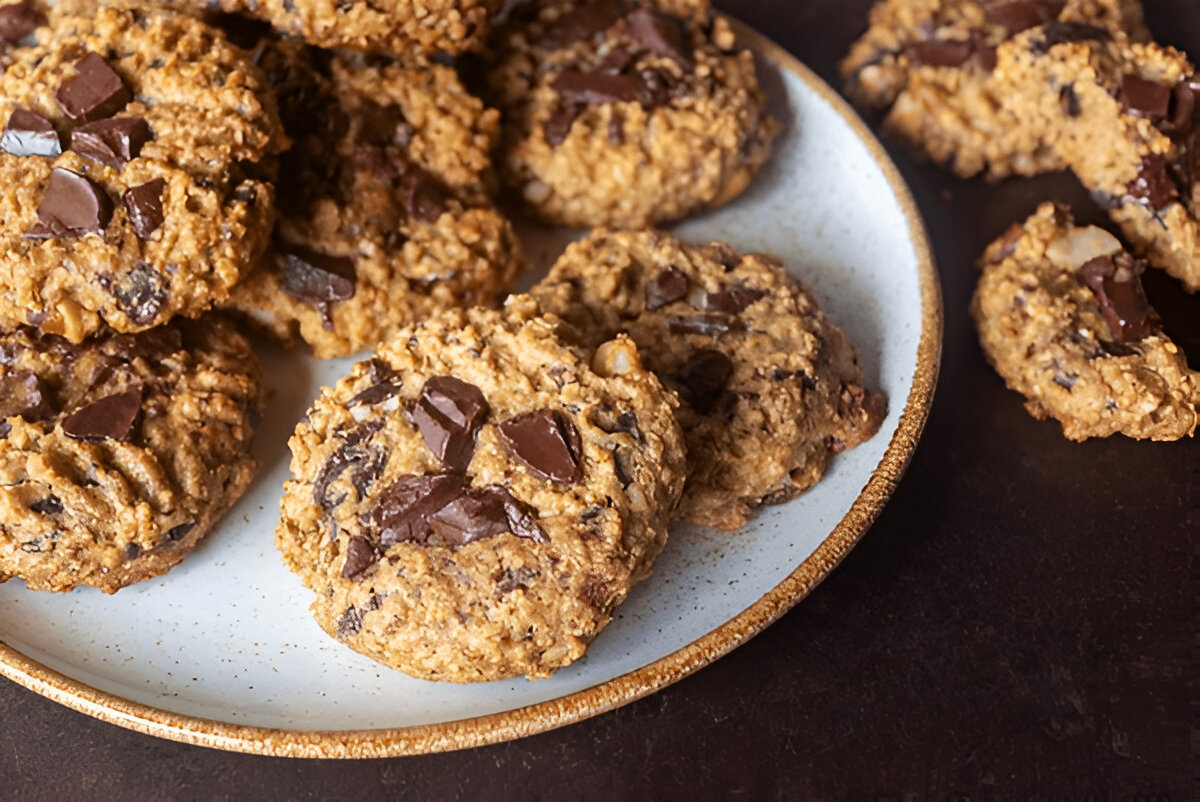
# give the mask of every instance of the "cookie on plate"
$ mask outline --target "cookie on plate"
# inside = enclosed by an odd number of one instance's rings
[[[884,113],[883,128],[927,157],[966,178],[984,171],[992,179],[1060,170],[1065,166],[1062,156],[1047,145],[1042,129],[1026,122],[1023,96],[1007,91],[993,80],[999,48],[1019,32],[1045,23],[1088,24],[1126,32],[1141,40],[1148,39],[1139,0],[880,0],[871,11],[869,30],[855,43],[840,66],[848,96],[862,109]]]
[[[551,223],[580,227],[598,226],[635,227],[681,218],[699,210],[728,202],[743,192],[769,155],[779,126],[767,113],[751,53],[738,47],[724,19],[708,20],[706,4],[625,2],[621,0],[540,0],[518,10],[495,37],[497,56],[487,78],[494,98],[506,117],[498,165],[503,179],[539,218]]]
[[[149,329],[177,315],[197,316],[223,298],[265,247],[274,214],[268,162],[284,143],[273,99],[259,69],[214,29],[192,18],[151,11],[100,9],[88,16],[56,17],[52,27],[42,28],[38,45],[20,49],[0,79],[0,178],[5,188],[0,199],[0,330],[28,324],[77,342],[106,325],[123,333]]]
[[[105,334],[77,346],[58,336],[22,329],[0,337],[0,580],[21,577],[31,589],[65,591],[84,584],[112,593],[124,586],[162,574],[185,557],[248,486],[257,464],[250,452],[253,418],[258,412],[260,381],[258,363],[244,338],[228,323],[207,317],[199,321],[185,321],[135,335]]]
[[[644,363],[682,397],[678,415],[688,446],[688,480],[677,516],[693,523],[731,530],[742,527],[757,505],[788,501],[819,481],[831,456],[873,437],[882,421],[886,405],[883,397],[865,389],[855,348],[819,307],[813,294],[790,277],[777,258],[756,254],[741,256],[722,242],[696,248],[658,231],[611,233],[602,230],[568,248],[547,277],[531,291],[545,310],[561,316],[582,332],[592,346],[623,332],[637,344]]]
[[[1196,428],[1200,386],[1181,349],[1162,333],[1161,322],[1147,300],[1139,277],[1146,266],[1129,255],[1113,235],[1097,227],[1076,227],[1067,208],[1046,203],[1023,224],[1017,224],[987,249],[971,309],[985,354],[1009,387],[1027,397],[1026,408],[1038,419],[1053,418],[1061,423],[1065,437],[1076,441],[1120,433],[1138,439],[1172,440],[1191,435]]]
[[[1183,282],[1188,291],[1200,291],[1200,145],[1198,137],[1200,78],[1185,55],[1169,47],[1134,42],[1122,34],[1099,28],[1047,29],[1023,33],[1003,55],[996,74],[1012,91],[1026,99],[1026,122],[1046,130],[1051,145],[1089,190],[1106,206],[1135,251]]]
[[[507,218],[488,199],[494,181],[489,156],[498,128],[498,115],[464,90],[452,68],[436,64],[411,65],[319,51],[298,41],[267,38],[258,43],[256,57],[277,89],[285,127],[294,144],[281,160],[277,225],[272,249],[257,269],[235,289],[227,305],[284,341],[300,338],[321,358],[349,355],[379,342],[398,329],[444,308],[475,305],[496,306],[510,290],[522,266],[517,239]]]
[[[684,448],[669,392],[639,364],[635,347],[624,338],[608,344],[596,355],[567,344],[574,335],[558,320],[542,316],[527,296],[517,296],[502,311],[452,310],[399,333],[315,402],[291,439],[293,479],[286,484],[276,541],[288,566],[317,594],[311,609],[323,630],[357,651],[420,678],[468,682],[520,676],[543,677],[579,658],[635,582],[647,576],[667,537],[667,526],[684,480]]]

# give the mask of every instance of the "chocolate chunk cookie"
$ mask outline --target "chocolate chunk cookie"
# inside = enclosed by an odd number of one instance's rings
[[[1169,47],[1134,42],[1122,34],[1099,29],[1043,27],[1021,34],[1003,56],[996,73],[1012,91],[1028,99],[1025,124],[1043,129],[1051,145],[1087,187],[1106,205],[1135,251],[1183,282],[1188,291],[1200,290],[1200,143],[1198,137],[1200,78],[1185,55]]]
[[[256,466],[250,450],[252,414],[256,414],[260,391],[258,365],[245,339],[227,323],[207,318],[195,322],[187,321],[136,335],[107,334],[75,346],[63,338],[23,328],[0,338],[0,581],[19,576],[31,589],[60,591],[88,584],[110,594],[127,585],[162,574],[183,559],[248,486]]]
[[[739,49],[725,20],[708,21],[706,5],[693,6],[690,15],[681,16],[689,3],[653,4],[621,0],[540,0],[515,11],[513,19],[496,35],[497,62],[488,75],[491,89],[506,118],[499,166],[504,179],[545,222],[580,227],[603,226],[634,227],[681,218],[701,209],[721,205],[741,194],[768,156],[779,126],[768,116],[750,52]]]
[[[1138,439],[1172,440],[1191,435],[1196,426],[1200,386],[1182,351],[1162,333],[1160,320],[1147,301],[1139,277],[1146,266],[1129,255],[1114,236],[1096,227],[1075,227],[1068,209],[1048,203],[989,247],[981,263],[982,272],[971,308],[985,354],[1010,388],[1027,397],[1026,409],[1037,419],[1054,418],[1062,424],[1064,436],[1076,441],[1119,433]]]
[[[228,305],[285,341],[299,336],[319,358],[349,355],[382,340],[401,327],[450,306],[495,305],[508,293],[521,267],[518,243],[508,220],[490,203],[488,191],[493,183],[489,154],[498,130],[498,115],[466,92],[452,69],[434,64],[417,66],[324,53],[296,41],[267,39],[257,44],[256,57],[277,89],[285,127],[294,144],[282,158],[279,192],[279,217],[273,247],[257,270],[235,289]]]
[[[869,31],[854,44],[841,66],[848,96],[863,110],[884,113],[883,128],[932,160],[967,178],[983,171],[991,179],[1061,170],[1065,165],[1062,154],[1049,147],[1042,128],[1026,123],[1026,98],[993,79],[1000,47],[1022,31],[1047,23],[1094,26],[1123,31],[1140,40],[1148,39],[1139,0],[880,0],[871,11]],[[1071,103],[1069,92],[1063,102]]]
[[[874,436],[885,414],[885,399],[865,389],[855,349],[822,312],[812,294],[789,276],[775,257],[738,254],[721,242],[697,249],[660,232],[598,233],[569,247],[545,280],[531,291],[545,309],[575,325],[593,345],[624,332],[637,344],[645,364],[682,397],[678,415],[688,446],[688,478],[678,516],[693,523],[731,530],[743,526],[756,505],[787,501],[818,482],[831,456]]]
[[[290,568],[317,594],[311,610],[324,631],[357,651],[417,677],[465,683],[518,676],[543,677],[579,658],[635,582],[647,576],[667,537],[667,525],[684,481],[684,445],[672,412],[675,399],[639,363],[635,347],[624,338],[608,344],[592,362],[589,353],[565,343],[576,335],[555,319],[541,316],[527,296],[517,296],[502,311],[452,310],[401,332],[317,400],[291,439],[293,479],[286,484],[276,542]]]
[[[105,325],[124,333],[152,328],[177,315],[197,316],[223,297],[264,248],[274,213],[267,162],[283,143],[281,128],[263,74],[216,30],[196,20],[164,12],[100,9],[87,16],[56,16],[36,46],[21,49],[0,79],[0,177],[5,188],[0,197],[0,329],[29,324],[77,343]]]

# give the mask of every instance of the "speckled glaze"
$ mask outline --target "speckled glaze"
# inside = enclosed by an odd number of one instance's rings
[[[859,346],[868,382],[889,395],[891,412],[874,440],[835,459],[824,482],[794,502],[768,510],[733,536],[684,528],[676,530],[651,578],[637,588],[584,659],[547,680],[460,686],[423,682],[389,670],[338,645],[322,633],[307,613],[308,593],[283,566],[271,543],[281,484],[287,473],[286,437],[320,384],[331,383],[346,370],[346,363],[318,363],[296,354],[263,352],[273,398],[256,442],[265,469],[242,501],[184,564],[162,578],[128,588],[111,598],[84,589],[64,596],[32,593],[16,580],[0,587],[0,673],[39,693],[97,718],[146,733],[209,747],[280,756],[369,757],[458,749],[529,735],[605,712],[673,683],[745,642],[803,598],[840,562],[878,515],[907,465],[927,416],[936,380],[941,344],[941,295],[922,223],[896,169],[864,125],[828,87],[784,51],[742,26],[738,35],[758,53],[774,112],[786,125],[778,152],[749,192],[734,205],[676,227],[679,236],[700,242],[720,237],[739,249],[778,252]],[[563,238],[545,233],[527,249],[548,264]]]

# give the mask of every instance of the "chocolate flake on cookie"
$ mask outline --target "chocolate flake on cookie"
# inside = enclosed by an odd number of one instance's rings
[[[1128,343],[1137,342],[1161,331],[1161,321],[1147,299],[1140,277],[1146,266],[1145,262],[1135,261],[1125,253],[1115,258],[1109,255],[1096,257],[1086,262],[1077,269],[1077,278],[1095,293],[1103,316],[1117,342]]]
[[[452,472],[465,473],[473,455],[477,433],[489,414],[489,407],[479,387],[450,376],[434,376],[426,381],[416,402],[407,412],[408,419],[420,432],[429,450]]]
[[[105,191],[86,177],[65,169],[56,167],[52,170],[47,187],[37,211],[37,221],[24,235],[31,239],[44,239],[58,237],[76,237],[88,234],[102,234],[112,215],[112,204]]]
[[[347,300],[355,296],[356,274],[353,259],[322,253],[297,245],[280,245],[283,256],[281,268],[282,275],[281,288],[283,292],[316,308],[322,315],[327,329],[332,329],[331,304]]]
[[[90,122],[110,117],[123,108],[132,100],[132,92],[123,80],[102,57],[94,53],[89,53],[75,64],[76,75],[61,85],[56,95],[59,107],[67,117],[76,122]]]
[[[0,139],[0,150],[16,156],[32,156],[57,157],[63,152],[57,132],[49,120],[38,114],[25,109],[16,109],[12,113]]]
[[[130,437],[135,419],[141,410],[143,398],[143,389],[140,385],[123,392],[100,399],[84,406],[65,418],[62,423],[63,430],[69,437],[85,440],[101,440],[108,439],[124,441]]]
[[[166,185],[165,179],[157,178],[146,183],[127,189],[122,196],[129,217],[130,223],[139,239],[148,240],[164,221],[162,198]]]
[[[11,3],[0,7],[0,39],[11,44],[17,43],[34,32],[37,28],[46,22],[45,17],[27,0],[21,2]]]
[[[121,171],[129,161],[138,157],[143,146],[153,138],[153,133],[143,117],[122,117],[89,122],[71,131],[70,149],[82,156]]]
[[[560,483],[575,483],[581,478],[582,472],[581,460],[582,446],[579,432],[573,421],[564,413],[557,410],[543,409],[513,418],[500,424],[498,429],[504,443],[511,453],[537,477]]]

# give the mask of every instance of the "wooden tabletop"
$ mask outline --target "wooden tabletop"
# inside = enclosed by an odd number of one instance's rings
[[[520,741],[460,753],[364,762],[291,761],[230,754],[163,741],[99,723],[0,679],[0,797],[358,797],[410,794],[413,798],[838,798],[893,799],[1018,797],[1184,799],[1200,796],[1200,566],[1200,453],[1195,442],[1156,444],[1114,439],[1077,444],[1062,439],[1055,424],[1035,422],[984,362],[966,314],[976,260],[986,242],[1051,197],[1089,208],[1090,200],[1070,177],[1055,176],[990,185],[959,180],[892,149],[927,218],[945,287],[946,339],[941,381],[926,435],[897,494],[865,539],[815,593],[763,634],[710,667],[658,694],[598,718]],[[864,26],[870,0],[727,0],[716,4],[776,39],[835,85],[835,62]],[[1200,303],[1157,274],[1148,286],[1171,334],[1200,362]],[[1151,28],[1161,40],[1200,55],[1200,4],[1194,0],[1145,0]]]

